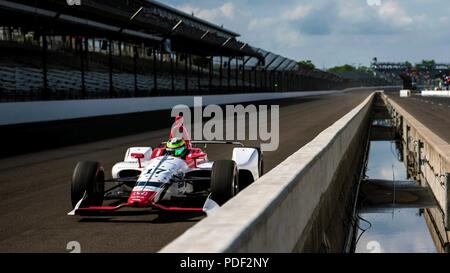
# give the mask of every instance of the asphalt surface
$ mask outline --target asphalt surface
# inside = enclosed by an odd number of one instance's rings
[[[71,210],[70,195],[70,181],[74,166],[79,160],[94,159],[102,163],[108,175],[113,164],[122,160],[126,149],[131,146],[154,146],[167,139],[168,129],[163,129],[146,133],[97,142],[2,159],[0,165],[0,252],[70,252],[66,249],[68,242],[75,241],[80,242],[81,252],[156,252],[177,237],[203,217],[198,215],[167,215],[148,210],[130,215],[119,215],[112,217],[100,217],[90,218],[72,217],[65,215]],[[265,170],[270,170],[294,152],[310,141],[322,131],[363,101],[371,93],[366,91],[354,92],[320,97],[291,99],[280,104],[280,145],[278,151],[265,153]],[[222,146],[209,146],[207,151],[211,159],[231,158],[230,148]]]
[[[386,93],[388,96],[401,106],[418,120],[426,126],[432,131],[448,143],[450,143],[450,98],[440,97],[423,97],[419,95],[415,95],[405,98],[400,98],[398,93]]]

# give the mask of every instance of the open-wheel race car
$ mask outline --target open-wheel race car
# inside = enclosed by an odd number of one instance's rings
[[[126,207],[139,208],[150,208],[166,211],[185,211],[209,213],[216,208],[222,205],[243,189],[258,179],[263,173],[263,155],[259,148],[246,147],[238,142],[216,141],[191,141],[186,129],[183,124],[183,117],[177,117],[169,135],[169,141],[161,144],[158,148],[144,147],[133,147],[128,149],[123,162],[115,164],[112,169],[112,179],[106,180],[104,170],[100,163],[92,161],[82,161],[77,164],[72,177],[71,192],[71,198],[73,209],[68,215],[79,215],[106,212],[112,212]],[[223,144],[234,145],[231,160],[224,160],[210,161],[204,149],[209,144]],[[112,205],[104,206],[104,200],[113,200]],[[106,183],[111,183],[111,187],[106,187]],[[196,146],[203,145],[203,149]]]

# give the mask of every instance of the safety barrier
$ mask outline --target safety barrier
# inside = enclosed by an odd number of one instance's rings
[[[372,93],[366,100],[320,134],[312,141],[296,152],[220,208],[212,215],[201,221],[164,248],[159,252],[211,252],[215,253],[228,252],[291,252],[304,251],[309,235],[315,231],[310,228],[310,222],[317,217],[316,212],[329,188],[333,188],[338,173],[342,173],[343,162],[352,165],[356,164],[346,154],[352,147],[353,142],[364,129],[375,93]],[[336,203],[328,202],[329,206],[337,207]],[[339,196],[340,192],[334,192],[334,196]]]
[[[82,100],[54,101],[22,102],[4,103],[0,104],[0,125],[16,124],[38,122],[83,118],[101,116],[114,115],[165,110],[170,110],[174,105],[182,104],[192,107],[194,102],[193,96],[169,96],[164,97],[127,98],[117,99]],[[336,93],[340,91],[306,91],[302,92],[262,93],[253,93],[226,95],[216,95],[202,96],[204,104],[226,104],[241,103],[253,101],[269,100],[290,98],[308,96],[316,96]]]
[[[450,91],[436,90],[438,91],[432,90],[423,90],[422,92],[421,90],[421,95],[424,96],[429,96],[446,97],[450,97]]]

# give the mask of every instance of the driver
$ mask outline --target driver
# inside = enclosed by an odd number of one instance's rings
[[[178,138],[171,138],[166,144],[166,154],[171,156],[183,158],[186,156],[187,152],[186,142],[182,139]]]

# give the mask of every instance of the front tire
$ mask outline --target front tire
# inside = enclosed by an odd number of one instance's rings
[[[238,177],[239,177],[236,163],[231,160],[219,160],[214,162],[212,169],[211,178],[211,199],[221,206],[238,193],[239,189],[239,182]]]
[[[103,169],[98,162],[88,161],[82,161],[77,164],[74,170],[72,178],[71,189],[71,196],[72,206],[75,207],[77,203],[81,200],[86,192],[88,197],[83,201],[83,205],[92,206],[101,206],[103,202],[104,192],[104,185],[105,175]]]
[[[261,149],[260,148],[256,148],[258,153],[258,163],[259,179],[262,175],[263,177],[264,171],[264,164],[263,153]]]

